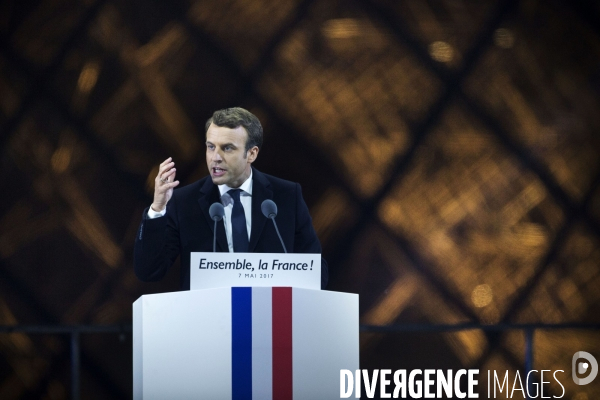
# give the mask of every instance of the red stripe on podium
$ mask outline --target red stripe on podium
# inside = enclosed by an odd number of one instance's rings
[[[272,296],[272,316],[273,338],[273,400],[292,400],[293,395],[292,354],[292,287],[273,287]]]

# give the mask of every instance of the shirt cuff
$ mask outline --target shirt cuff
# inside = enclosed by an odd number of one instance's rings
[[[166,213],[166,208],[159,212],[154,211],[151,207],[149,207],[147,215],[149,219],[153,219],[161,217],[165,215]]]

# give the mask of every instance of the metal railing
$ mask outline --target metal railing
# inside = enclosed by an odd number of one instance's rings
[[[22,333],[27,334],[39,334],[68,335],[70,338],[71,379],[71,398],[74,400],[79,400],[81,391],[80,384],[80,372],[81,368],[80,355],[80,338],[82,334],[99,333],[112,333],[123,334],[132,332],[132,325],[33,325],[22,325],[6,326],[0,326],[0,334]]]
[[[555,324],[544,324],[540,323],[524,324],[514,324],[504,323],[491,325],[487,325],[474,323],[461,323],[457,324],[442,324],[438,325],[418,324],[398,324],[381,326],[373,325],[360,325],[360,331],[366,333],[386,333],[415,332],[446,333],[470,330],[479,330],[491,332],[503,332],[511,330],[518,330],[524,332],[525,344],[525,361],[524,370],[527,377],[533,369],[534,355],[534,334],[536,330],[600,330],[600,324],[573,323]],[[532,382],[528,381],[529,386],[525,398],[530,399],[529,394],[532,390]]]
[[[525,372],[528,373],[533,369],[534,353],[533,343],[535,330],[600,330],[600,324],[569,323],[561,324],[505,324],[485,325],[474,323],[461,323],[457,324],[441,324],[437,325],[423,324],[397,324],[380,326],[376,325],[360,325],[360,333],[408,333],[412,332],[433,333],[447,333],[471,330],[502,332],[512,330],[518,330],[523,331],[525,338]],[[81,334],[100,333],[130,334],[132,330],[132,325],[18,325],[10,326],[2,325],[0,329],[0,334],[20,333],[33,334],[69,335],[70,339],[71,365],[71,399],[80,400],[80,371],[81,367],[80,358],[80,338]]]

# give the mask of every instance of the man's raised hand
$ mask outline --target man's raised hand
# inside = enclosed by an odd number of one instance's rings
[[[173,193],[173,188],[179,185],[179,181],[175,180],[176,171],[174,162],[173,162],[171,157],[168,158],[160,164],[158,173],[155,179],[154,201],[151,206],[152,210],[159,212],[164,210]]]

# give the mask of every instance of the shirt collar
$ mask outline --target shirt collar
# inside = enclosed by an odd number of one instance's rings
[[[251,172],[250,175],[246,181],[238,188],[242,190],[242,191],[250,195],[252,195],[252,189],[253,173],[251,168]],[[217,185],[221,196],[226,193],[233,188],[230,187],[224,184],[220,185]]]

